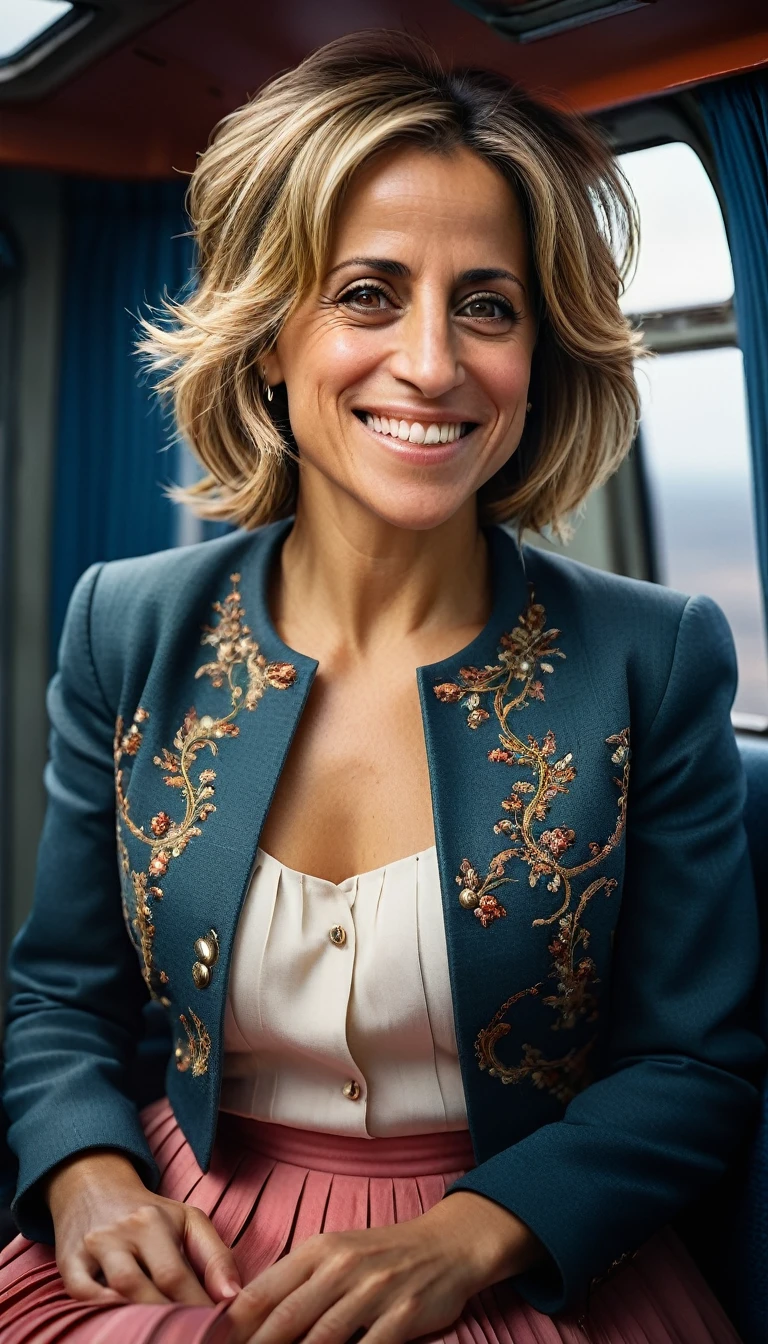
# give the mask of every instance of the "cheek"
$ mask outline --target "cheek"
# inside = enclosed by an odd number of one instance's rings
[[[314,402],[318,405],[336,399],[340,394],[356,385],[376,368],[382,356],[381,332],[354,330],[340,324],[318,332],[303,346],[299,370],[299,385],[308,392],[312,389]]]
[[[526,349],[518,348],[512,350],[492,346],[477,367],[477,375],[490,401],[497,409],[502,420],[510,420],[519,410],[521,401],[526,399],[531,370],[531,354]]]

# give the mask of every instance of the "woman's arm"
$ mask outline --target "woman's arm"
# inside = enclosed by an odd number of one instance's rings
[[[148,995],[123,921],[116,852],[113,759],[114,714],[104,696],[91,653],[91,614],[101,566],[92,566],[78,582],[70,602],[59,651],[59,669],[49,686],[50,754],[45,776],[48,804],[39,850],[32,912],[14,943],[10,958],[3,1100],[10,1122],[8,1139],[20,1166],[14,1213],[24,1234],[35,1240],[51,1241],[52,1227],[39,1182],[62,1160],[92,1147],[111,1147],[126,1154],[149,1185],[156,1181],[156,1171],[132,1100],[126,1094],[127,1072],[142,1032],[142,1011]]]
[[[134,1301],[210,1302],[191,1269],[190,1263],[215,1299],[232,1294],[239,1282],[232,1256],[202,1213],[151,1193],[157,1174],[134,1103],[127,1094],[128,1069],[140,1036],[147,993],[122,916],[115,837],[115,805],[112,746],[115,714],[106,701],[91,651],[90,624],[100,567],[94,566],[81,578],[71,600],[60,647],[59,669],[49,688],[48,706],[52,729],[46,779],[48,806],[40,845],[33,911],[12,948],[3,1097],[10,1121],[9,1142],[19,1158],[20,1170],[14,1212],[23,1233],[34,1240],[54,1241],[65,1286],[74,1296],[109,1300],[108,1285]]]
[[[718,607],[706,598],[695,598],[684,608],[666,691],[650,725],[633,727],[633,772],[629,800],[625,884],[616,936],[612,973],[610,1058],[606,1074],[570,1103],[562,1120],[545,1126],[465,1175],[453,1189],[481,1192],[517,1215],[536,1233],[551,1255],[547,1263],[516,1280],[516,1287],[540,1310],[552,1313],[585,1296],[591,1277],[602,1275],[614,1260],[638,1247],[723,1172],[746,1132],[765,1053],[756,1029],[753,997],[759,954],[757,914],[742,815],[745,787],[729,715],[737,677],[730,629]]]

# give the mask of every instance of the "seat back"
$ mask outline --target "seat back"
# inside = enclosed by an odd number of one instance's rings
[[[746,1308],[742,1330],[746,1344],[768,1341],[768,1079],[763,1086],[761,1111],[748,1165],[741,1216],[732,1231],[741,1262]],[[747,779],[747,798],[745,820],[756,886],[761,922],[762,965],[763,969],[760,997],[763,1033],[768,1038],[768,739],[741,739],[740,748]]]
[[[765,1344],[768,1339],[768,1082],[764,1082],[757,1128],[728,1176],[681,1218],[678,1229],[741,1335],[745,1344]],[[764,1034],[768,1040],[768,739],[741,738],[739,744],[747,781],[747,796],[744,817],[756,887],[761,924],[762,972],[759,999]]]

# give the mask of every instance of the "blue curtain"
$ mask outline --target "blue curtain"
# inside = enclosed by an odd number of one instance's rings
[[[705,86],[699,92],[698,99],[713,145],[717,170],[724,196],[735,283],[735,299],[740,345],[743,352],[748,399],[754,485],[756,532],[764,598],[768,617],[768,74],[762,72]]]
[[[180,509],[166,499],[162,487],[179,478],[182,450],[172,445],[173,427],[151,392],[134,351],[138,312],[158,303],[164,289],[175,295],[192,281],[193,249],[183,208],[184,182],[120,182],[68,179],[64,184],[65,274],[62,321],[56,470],[53,517],[51,604],[51,658],[55,656],[66,606],[75,581],[90,563],[154,551],[177,543]]]
[[[697,98],[710,135],[723,196],[734,273],[737,322],[745,370],[753,468],[755,522],[764,599],[768,613],[768,74],[764,71],[701,87]],[[768,1337],[768,1088],[764,1088],[760,1119],[751,1152],[745,1158],[741,1183],[735,1181],[730,1206],[719,1221],[721,1237],[711,1269],[710,1281],[718,1288],[746,1344],[763,1344]],[[746,756],[751,793],[746,817],[756,858],[760,852],[756,839],[765,823],[764,807],[768,785],[768,750],[752,750],[754,760]],[[764,946],[768,954],[768,894],[765,871],[755,871],[763,918]],[[768,1031],[768,984],[762,990],[764,1025]]]

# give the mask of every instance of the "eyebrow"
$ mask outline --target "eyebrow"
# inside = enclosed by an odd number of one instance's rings
[[[403,263],[387,258],[365,257],[352,257],[338,264],[328,272],[328,278],[339,271],[350,266],[362,266],[385,274],[403,278],[410,276],[410,268]],[[457,279],[457,285],[488,283],[492,281],[505,279],[514,283],[525,293],[525,285],[514,273],[504,268],[489,267],[487,268],[475,268],[462,272]]]

